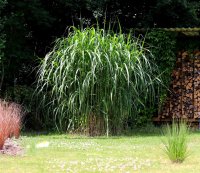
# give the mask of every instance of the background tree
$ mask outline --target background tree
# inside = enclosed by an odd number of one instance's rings
[[[0,47],[1,65],[1,75],[6,76],[6,78],[1,78],[1,95],[2,95],[18,102],[26,102],[26,108],[28,103],[34,104],[29,98],[35,87],[34,83],[36,79],[36,75],[37,67],[41,61],[54,45],[54,41],[59,37],[68,35],[68,27],[72,25],[79,27],[80,26],[92,26],[97,24],[97,20],[100,27],[108,26],[110,21],[112,26],[118,26],[113,24],[119,21],[122,27],[123,31],[127,32],[131,28],[175,27],[200,27],[200,2],[197,0],[141,0],[135,0],[134,3],[130,0],[81,0],[49,0],[48,3],[44,0],[35,0],[31,1],[23,0],[7,0],[6,4],[4,0],[0,0]],[[38,109],[37,100],[34,105],[36,112]],[[29,112],[34,112],[33,115],[38,114],[30,108]]]
[[[8,2],[3,12],[7,19],[5,23],[5,32],[7,39],[5,46],[5,72],[6,76],[5,83],[12,86],[16,82],[20,84],[28,84],[32,83],[33,79],[27,77],[30,73],[32,69],[33,63],[35,61],[35,57],[41,55],[38,49],[38,45],[42,47],[43,42],[45,41],[45,37],[42,37],[42,33],[45,30],[50,29],[51,24],[53,19],[49,15],[49,14],[46,10],[42,8],[40,0],[35,0],[30,3],[29,1],[12,0],[8,0]],[[41,37],[38,37],[37,32],[39,29],[41,33]]]
[[[194,0],[167,0],[169,1],[161,0],[135,0],[133,4],[131,0],[115,0],[117,1],[109,0],[94,0],[96,1],[86,0],[82,1],[78,0],[49,0],[48,3],[43,0],[25,1],[27,0],[9,0],[1,16],[3,15],[7,17],[5,25],[5,33],[7,36],[7,41],[5,47],[5,58],[6,56],[5,68],[6,78],[3,84],[14,85],[14,81],[18,84],[25,84],[30,85],[34,79],[34,75],[30,75],[30,73],[36,64],[35,63],[36,57],[43,57],[50,50],[51,44],[56,38],[66,34],[67,36],[66,27],[73,25],[77,26],[80,25],[80,17],[84,26],[96,24],[98,18],[100,25],[103,25],[105,21],[113,23],[119,20],[124,30],[137,27],[188,27],[199,26],[199,2]],[[4,0],[0,2],[4,4]]]
[[[7,1],[1,0],[0,1],[0,78],[1,76],[0,80],[1,78],[0,83],[0,89],[1,89],[3,81],[4,75],[4,68],[3,63],[4,59],[5,55],[4,57],[5,42],[6,38],[5,39],[5,34],[3,30],[5,21],[5,17],[3,16],[2,15],[2,11],[5,6],[6,2]]]
[[[198,17],[200,1],[184,0],[167,0],[169,1],[163,0],[158,0],[155,7],[151,13],[153,17],[154,21],[154,22],[157,26],[158,27],[194,27],[199,26],[199,22],[200,22]]]

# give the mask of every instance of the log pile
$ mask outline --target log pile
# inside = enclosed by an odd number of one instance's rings
[[[177,59],[175,67],[172,73],[172,80],[170,88],[170,92],[168,98],[167,98],[161,113],[159,116],[159,120],[161,121],[165,119],[179,118],[183,118],[188,120],[200,118],[200,51],[196,51],[191,54],[187,52],[180,52]]]

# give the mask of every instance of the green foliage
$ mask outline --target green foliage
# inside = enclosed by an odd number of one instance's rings
[[[168,90],[171,79],[171,74],[175,64],[176,60],[176,54],[177,40],[176,35],[175,33],[167,32],[155,29],[147,33],[146,38],[147,45],[151,51],[152,55],[153,53],[152,60],[157,64],[159,73],[161,76],[163,83],[163,87],[156,90],[157,92],[157,96],[159,96],[159,103],[158,107],[163,103],[167,95]]]
[[[200,41],[198,37],[191,37],[187,38],[183,37],[180,37],[177,41],[178,50],[180,50],[187,51],[192,53],[193,51],[198,50],[200,49]]]
[[[148,102],[145,107],[138,107],[138,115],[139,116],[135,117],[134,125],[136,125],[138,127],[142,127],[147,125],[147,124],[152,122],[152,116],[156,114],[157,107],[156,106],[158,105],[153,104]],[[156,85],[155,88],[156,90]]]
[[[36,88],[24,85],[16,85],[13,87],[7,87],[5,91],[1,94],[1,98],[3,98],[8,101],[14,101],[14,102],[19,104],[22,105],[23,109],[24,114],[25,112],[25,116],[23,122],[23,124],[26,126],[22,128],[24,128],[27,130],[39,130],[46,129],[50,130],[50,127],[48,122],[45,123],[47,124],[43,124],[44,120],[43,121],[43,116],[40,116],[47,113],[46,107],[42,107],[42,105],[40,104],[42,97],[43,96],[36,96],[34,93]]]
[[[121,24],[125,29],[129,28],[138,27],[151,27],[149,28],[157,27],[161,27],[159,28],[165,27],[169,28],[170,27],[196,27],[200,25],[200,14],[199,16],[200,2],[197,0],[150,0],[152,1],[146,0],[134,0],[134,3],[132,3],[132,0],[128,0],[124,1],[120,0],[100,0],[90,1],[88,0],[87,7],[90,7],[91,10],[95,12],[97,11],[106,12],[108,19],[111,15],[113,19],[116,15],[119,20]]]
[[[139,112],[139,116],[135,119],[137,125],[141,126],[152,121],[152,116],[157,115],[160,109],[162,109],[162,106],[166,98],[169,89],[169,85],[171,80],[171,73],[173,69],[175,64],[176,58],[175,49],[176,51],[177,41],[176,34],[159,30],[155,29],[154,30],[150,30],[146,35],[145,40],[145,47],[150,50],[152,56],[149,56],[148,59],[157,65],[158,68],[154,71],[153,72],[154,76],[159,76],[162,80],[162,86],[158,85],[154,85],[154,87],[156,98],[155,103],[157,104],[152,104],[150,100],[147,104],[145,108],[141,107],[138,107]]]
[[[3,74],[4,72],[3,61],[5,58],[4,53],[6,38],[4,31],[5,18],[6,17],[2,15],[2,10],[4,9],[6,2],[6,0],[0,0],[0,90],[2,86],[2,82],[4,74]]]
[[[200,22],[200,20],[198,14],[199,9],[200,5],[200,2],[198,1],[192,0],[194,1],[188,0],[160,0],[156,3],[154,11],[152,11],[152,15],[154,19],[154,21],[157,25],[159,27],[194,27],[199,26]]]
[[[24,107],[24,111],[27,113],[30,113],[31,111],[31,103],[33,104],[34,102],[33,97],[34,89],[30,87],[23,85],[17,85],[14,87],[8,87],[7,89],[2,96],[3,97],[7,100],[12,101],[13,101],[20,104]]]
[[[2,81],[4,85],[2,91],[8,86],[13,86],[15,82],[24,85],[28,85],[34,81],[34,80],[30,74],[35,67],[36,53],[38,47],[38,43],[41,47],[42,42],[37,35],[39,29],[41,33],[45,29],[49,28],[51,25],[53,20],[49,13],[42,7],[42,3],[38,0],[30,1],[32,2],[17,0],[7,0],[7,3],[2,11],[2,15],[6,17],[4,24],[4,34],[6,35],[6,39],[4,51],[3,67],[4,77]]]
[[[165,129],[165,136],[166,140],[164,142],[165,148],[165,152],[168,156],[171,161],[174,162],[179,163],[183,162],[188,155],[187,144],[188,143],[187,141],[188,133],[189,131],[186,123],[182,121],[181,121],[178,123],[173,122],[172,125],[172,126],[167,125]]]
[[[0,50],[4,49],[5,37],[4,33],[3,32],[4,25],[5,19],[4,17],[6,16],[2,16],[2,11],[4,8],[6,4],[6,0],[0,0],[0,29],[1,33],[0,38]],[[1,50],[0,57],[0,59],[3,55],[2,51]]]
[[[162,72],[164,78],[166,75],[166,79],[164,81],[166,85],[169,81],[169,75],[170,75],[175,63],[176,59],[176,55],[175,51],[176,49],[176,35],[175,33],[158,30],[155,29],[147,33],[146,37],[146,41],[150,47],[151,52],[153,55],[153,61],[158,65],[160,72]]]
[[[159,79],[153,76],[153,72],[157,67],[149,61],[145,55],[145,51],[140,40],[134,40],[131,34],[127,35],[120,33],[107,32],[102,29],[88,28],[81,30],[73,28],[73,31],[69,33],[68,38],[62,38],[57,40],[55,46],[51,52],[47,54],[41,66],[39,73],[39,91],[51,91],[51,104],[53,107],[53,119],[58,130],[74,130],[81,127],[88,128],[89,124],[96,122],[91,122],[91,117],[95,117],[95,119],[99,119],[103,125],[103,131],[107,133],[113,133],[120,132],[126,120],[133,117],[137,116],[138,105],[145,107],[145,103],[151,99],[152,103],[155,97],[154,89],[154,85]]]
[[[110,25],[104,23],[106,19],[113,23],[118,19],[121,23],[122,29],[126,31],[131,28],[140,27],[152,28],[153,27],[186,27],[199,26],[199,2],[196,0],[172,0],[165,1],[163,0],[158,1],[156,0],[135,0],[133,4],[131,0],[122,1],[120,0],[93,0],[95,1],[87,0],[78,1],[70,0],[49,0],[48,3],[43,0],[35,0],[30,2],[23,0],[0,0],[0,56],[1,60],[0,65],[0,76],[1,74],[0,84],[1,94],[10,87],[14,87],[16,84],[19,85],[29,86],[36,80],[35,69],[38,64],[37,57],[44,57],[49,50],[51,46],[52,41],[66,34],[66,28],[73,25],[78,27],[80,24],[80,18],[82,18],[83,26],[93,26],[98,18],[99,26]],[[155,34],[150,42],[156,58],[155,62],[156,62],[163,73],[164,80],[165,85],[168,86],[170,68],[173,63],[170,58],[174,57],[168,50],[167,53],[169,55],[163,55],[166,51],[162,51],[162,49],[166,49],[164,43],[165,42],[169,51],[173,47],[172,42],[164,40],[168,34],[158,32],[158,42]],[[142,109],[144,106],[139,107],[138,118],[128,119],[128,121],[134,121],[138,120],[138,124],[145,122],[145,119],[150,119],[151,115],[156,112],[156,108],[152,108],[150,100],[148,104],[150,111]],[[163,101],[167,93],[163,89],[159,94]],[[158,59],[162,53],[163,60]],[[146,99],[144,96],[144,100],[139,100],[144,103]],[[159,90],[155,89],[155,93]],[[154,58],[150,57],[151,61]]]

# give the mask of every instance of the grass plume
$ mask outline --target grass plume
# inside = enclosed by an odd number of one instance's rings
[[[138,39],[134,39],[131,34],[115,33],[102,29],[88,28],[81,30],[73,27],[67,38],[61,38],[57,40],[52,51],[47,54],[40,67],[38,81],[38,92],[44,92],[49,93],[50,97],[49,106],[54,114],[51,118],[47,116],[46,121],[53,119],[56,128],[60,131],[83,129],[90,129],[100,131],[95,134],[101,133],[102,134],[116,133],[120,131],[127,120],[131,117],[137,116],[137,111],[138,105],[144,106],[146,101],[153,103],[155,97],[154,84],[160,80],[153,76],[153,72],[157,67],[149,61],[146,53],[149,51],[143,48],[143,42]],[[45,94],[44,100],[48,97]]]

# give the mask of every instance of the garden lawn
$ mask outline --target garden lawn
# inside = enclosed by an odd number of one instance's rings
[[[177,172],[184,173],[193,172],[195,173],[200,172],[200,133],[192,133],[189,138],[189,144],[190,156],[181,164],[172,164],[163,151],[162,136],[149,136],[141,135],[143,136],[112,137],[108,138],[104,137],[91,138],[83,136],[69,135],[26,135],[22,136],[20,140],[21,145],[23,145],[26,151],[24,156],[12,156],[0,155],[0,173],[43,173],[81,172],[85,173],[90,172],[111,172],[116,173],[120,172],[125,173],[137,172],[154,173],[170,173]],[[38,144],[49,142],[49,147],[37,148]]]

